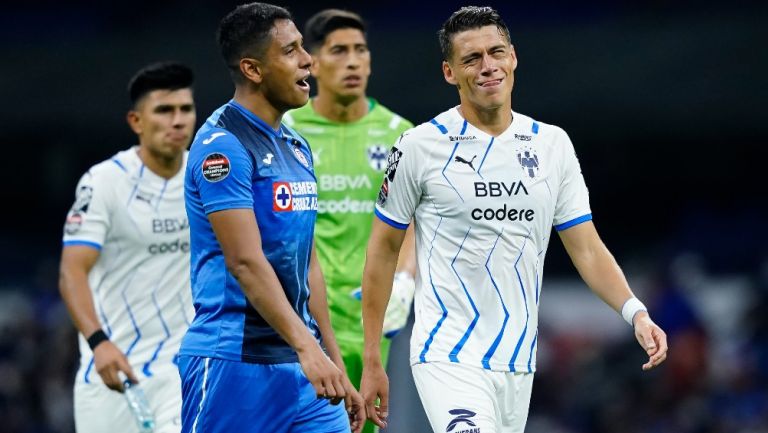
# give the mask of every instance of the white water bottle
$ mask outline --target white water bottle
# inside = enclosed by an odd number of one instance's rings
[[[138,424],[140,433],[151,433],[154,431],[155,423],[155,419],[145,394],[139,385],[126,380],[124,383],[124,395],[131,411]]]

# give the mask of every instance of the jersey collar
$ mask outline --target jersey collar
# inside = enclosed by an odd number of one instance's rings
[[[229,104],[235,108],[249,120],[254,126],[265,134],[271,137],[284,139],[287,138],[293,138],[292,135],[286,138],[285,130],[282,122],[279,130],[275,130],[263,120],[240,104],[233,100],[229,100]]]

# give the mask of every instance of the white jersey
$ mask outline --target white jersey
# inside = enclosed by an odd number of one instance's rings
[[[552,227],[561,230],[591,219],[588,194],[572,144],[563,130],[514,112],[511,127],[495,138],[472,126],[454,108],[404,133],[390,154],[387,172],[376,207],[376,216],[393,226],[403,228],[414,218],[418,266],[415,305],[416,318],[411,341],[411,363],[436,362],[455,362],[498,371],[535,372],[538,313],[544,259]]]
[[[149,377],[158,370],[172,367],[182,338],[194,314],[191,298],[189,256],[189,226],[184,204],[184,170],[186,155],[181,169],[173,178],[166,180],[145,167],[137,153],[137,146],[118,153],[113,157],[94,166],[83,176],[77,186],[76,199],[68,215],[64,231],[64,246],[86,245],[100,250],[100,255],[88,276],[96,311],[102,326],[112,342],[126,354],[136,375]],[[101,382],[93,366],[93,355],[85,339],[81,334],[80,339],[81,366],[77,378],[86,382]]]

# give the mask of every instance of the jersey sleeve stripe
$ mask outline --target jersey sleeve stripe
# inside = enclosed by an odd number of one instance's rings
[[[80,240],[70,240],[68,241],[64,241],[63,244],[64,247],[73,246],[87,246],[95,249],[100,251],[102,249],[102,245],[98,243],[90,241]]]
[[[387,224],[397,229],[406,230],[409,224],[404,224],[396,221],[383,214],[377,207],[374,210],[375,215],[381,220]]]
[[[561,224],[555,226],[556,231],[562,231],[584,222],[592,220],[592,216],[591,213],[570,220]]]
[[[113,162],[121,169],[125,172],[127,173],[127,169],[126,168],[120,161],[116,159],[112,159]]]
[[[429,121],[434,125],[435,125],[442,134],[446,134],[448,131],[446,127],[441,124],[437,122],[437,120],[433,118]]]

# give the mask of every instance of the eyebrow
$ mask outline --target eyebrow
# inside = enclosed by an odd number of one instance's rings
[[[329,49],[340,48],[346,48],[350,46],[354,48],[364,47],[368,48],[368,44],[364,42],[356,42],[352,43],[335,43],[330,46]]]
[[[480,51],[482,50],[475,50],[477,51],[473,51],[466,55],[460,58],[460,62],[467,62],[465,61],[470,60],[473,58],[480,56]],[[491,52],[500,48],[505,49],[507,46],[504,44],[498,44],[490,47],[487,51]]]
[[[301,46],[303,41],[301,39],[297,39],[287,43],[282,46],[281,45],[281,50],[283,50],[287,48]]]
[[[177,107],[181,108],[182,109],[188,109],[194,107],[194,103],[173,104],[167,103],[169,104],[160,104],[154,107],[155,112],[156,111],[167,110],[171,110]]]

